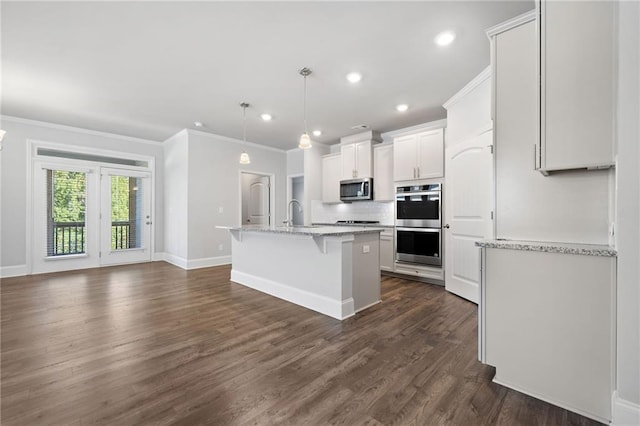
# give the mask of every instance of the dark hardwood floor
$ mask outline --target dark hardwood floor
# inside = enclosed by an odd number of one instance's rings
[[[173,424],[192,425],[202,424],[375,425],[536,425],[597,424],[590,420],[492,383],[493,369],[477,362],[477,306],[444,291],[441,287],[394,278],[383,277],[383,303],[342,322],[230,282],[228,266],[187,271],[159,262],[7,279],[1,282],[1,425]]]

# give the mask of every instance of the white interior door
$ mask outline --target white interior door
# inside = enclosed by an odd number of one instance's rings
[[[31,250],[31,273],[40,273],[89,268],[99,266],[99,235],[97,218],[99,209],[98,168],[76,166],[62,163],[36,161],[33,166],[31,223],[32,227]]]
[[[493,186],[492,129],[484,133],[446,149],[445,155],[447,179],[447,183],[444,187],[445,193],[445,289],[478,304],[480,279],[480,249],[474,246],[476,240],[491,238],[493,234],[492,205],[493,201]]]
[[[102,168],[101,174],[100,255],[100,263],[104,265],[151,261],[151,196],[150,173],[120,169]]]
[[[249,220],[252,225],[270,225],[270,192],[269,177],[263,176],[253,180],[249,186]]]

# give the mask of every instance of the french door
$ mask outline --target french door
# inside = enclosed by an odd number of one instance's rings
[[[32,273],[39,273],[88,268],[106,265],[151,261],[151,176],[149,172],[92,166],[85,167],[63,163],[35,162],[33,172],[32,235]]]
[[[150,173],[117,169],[101,168],[101,187],[100,194],[101,202],[100,225],[100,257],[102,265],[107,265],[147,261],[151,261],[151,251],[149,247],[151,231]]]

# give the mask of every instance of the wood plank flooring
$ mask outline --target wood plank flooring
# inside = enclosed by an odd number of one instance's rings
[[[384,276],[382,286],[383,302],[350,319],[341,322],[229,281],[229,266],[186,271],[162,262],[6,279],[1,282],[1,425],[175,424],[180,425],[326,425],[589,425],[598,423],[492,383],[493,369],[477,362],[477,306],[444,291],[441,287]]]

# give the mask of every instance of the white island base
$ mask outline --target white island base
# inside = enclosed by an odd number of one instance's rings
[[[335,318],[343,320],[380,301],[379,238],[380,228],[352,232],[333,228],[303,228],[297,231],[280,228],[232,228],[232,263],[231,280],[235,282]]]

